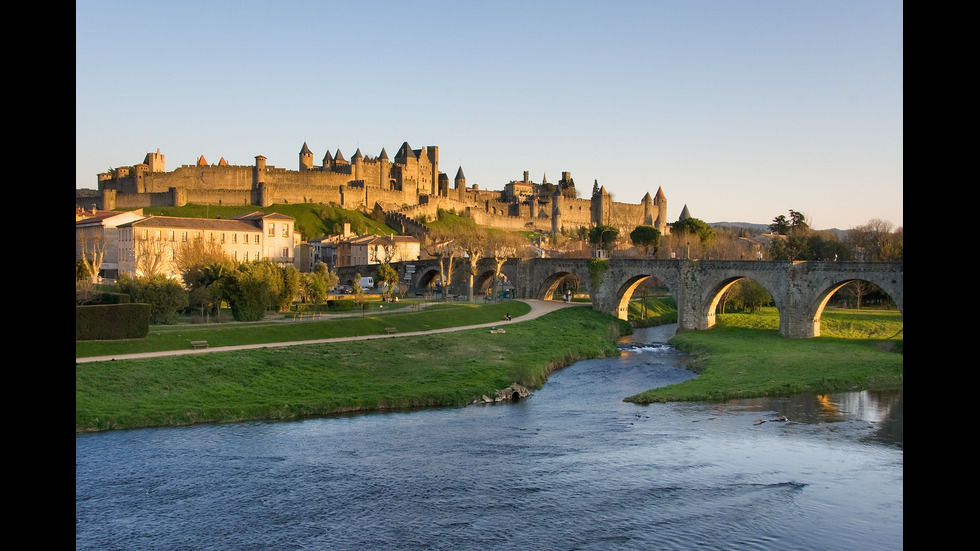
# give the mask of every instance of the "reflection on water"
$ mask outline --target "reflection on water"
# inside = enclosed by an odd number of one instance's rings
[[[535,549],[901,549],[903,512],[902,393],[853,393],[727,402],[636,405],[621,401],[625,396],[690,378],[677,351],[655,344],[666,341],[638,331],[623,357],[582,362],[553,374],[545,386],[520,403],[268,423],[260,422],[76,435],[76,549]]]

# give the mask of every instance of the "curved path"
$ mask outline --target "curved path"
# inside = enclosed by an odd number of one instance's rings
[[[388,334],[376,334],[311,340],[215,347],[204,349],[189,349],[89,357],[75,359],[76,364],[81,363],[154,357],[209,353],[236,350],[253,349],[349,341],[365,340],[383,338],[392,338],[458,331],[479,328],[495,327],[535,319],[560,308],[591,305],[587,303],[566,303],[558,301],[529,299],[520,299],[517,301],[527,303],[531,308],[530,313],[514,318],[510,321],[502,320],[488,323],[423,331]]]

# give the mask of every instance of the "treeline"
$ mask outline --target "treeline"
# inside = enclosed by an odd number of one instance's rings
[[[891,223],[875,218],[866,224],[843,232],[811,229],[802,213],[790,209],[790,216],[778,215],[769,226],[770,233],[763,234],[744,228],[726,226],[714,227],[697,218],[687,218],[673,223],[665,236],[654,226],[637,226],[627,235],[621,235],[621,229],[611,224],[582,228],[556,236],[556,241],[587,241],[590,246],[609,256],[633,256],[637,257],[727,260],[767,259],[771,260],[828,261],[903,261],[903,228],[892,229]],[[591,254],[592,251],[579,249],[579,255]]]

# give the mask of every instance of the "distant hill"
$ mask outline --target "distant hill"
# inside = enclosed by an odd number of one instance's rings
[[[750,234],[766,234],[770,232],[769,228],[769,224],[762,224],[742,222],[719,222],[709,223],[709,226],[714,227],[739,228],[743,228],[749,231]],[[846,233],[846,231],[835,228],[818,231],[828,231],[833,233],[839,237],[837,238],[843,237]]]
[[[709,223],[709,226],[714,227],[721,227],[747,229],[751,234],[764,233],[769,233],[769,229],[768,224],[761,224],[742,222],[729,222],[725,221],[723,222],[719,222]]]

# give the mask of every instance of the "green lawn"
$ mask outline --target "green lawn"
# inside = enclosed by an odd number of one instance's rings
[[[841,310],[826,310],[822,317],[822,336],[814,339],[790,339],[780,336],[778,330],[778,313],[770,307],[757,314],[727,314],[718,316],[717,325],[709,330],[678,333],[670,342],[694,357],[688,368],[699,373],[698,377],[676,385],[650,390],[627,399],[632,402],[711,401],[764,396],[785,395],[807,392],[825,392],[873,389],[901,388],[903,384],[903,317],[895,311]]]
[[[533,389],[541,386],[552,370],[583,359],[619,354],[615,344],[620,331],[629,331],[618,320],[587,307],[562,309],[535,320],[507,325],[504,334],[491,334],[487,328],[418,336],[166,357],[76,364],[76,431],[86,431],[263,419],[289,419],[343,412],[430,406],[459,406],[516,382]],[[477,320],[479,312],[498,320],[498,306],[481,306],[465,313]],[[414,321],[412,328],[443,323],[437,319],[425,317]],[[500,305],[518,314],[517,302]],[[376,320],[377,327],[392,325],[392,320]],[[216,333],[208,333],[209,342]]]
[[[113,341],[76,341],[76,358],[161,351],[190,349],[190,341],[206,340],[211,347],[322,339],[382,333],[385,327],[394,327],[401,333],[487,323],[502,320],[508,311],[513,316],[525,315],[531,308],[525,303],[516,300],[490,305],[462,303],[428,304],[422,311],[401,310],[396,313],[380,313],[376,310],[363,316],[355,312],[319,321],[274,321],[247,323],[225,323],[202,325],[151,326],[150,334],[144,339]]]

